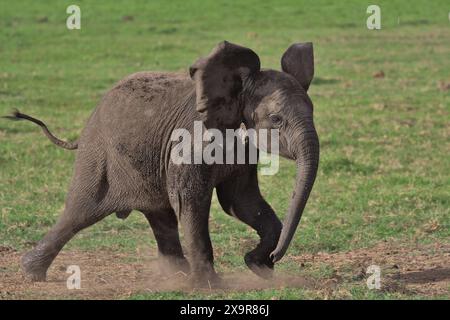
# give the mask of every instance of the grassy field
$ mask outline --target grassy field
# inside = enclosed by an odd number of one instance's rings
[[[292,42],[313,41],[315,46],[316,76],[309,92],[315,106],[315,120],[321,143],[321,160],[317,181],[300,226],[286,258],[278,265],[278,270],[322,282],[334,281],[336,285],[317,288],[283,285],[273,288],[212,292],[195,292],[172,290],[159,292],[136,290],[123,297],[139,299],[166,298],[270,298],[284,299],[333,298],[373,299],[450,297],[450,275],[444,276],[444,290],[428,293],[406,287],[402,289],[368,290],[351,261],[351,253],[360,250],[370,253],[384,243],[404,250],[397,267],[414,259],[407,248],[426,248],[420,253],[434,255],[438,264],[448,258],[450,239],[450,29],[448,1],[376,1],[381,8],[382,30],[368,31],[366,25],[368,3],[364,1],[156,1],[0,1],[0,115],[7,114],[14,107],[44,120],[59,137],[76,139],[97,102],[112,84],[130,73],[145,70],[186,70],[190,64],[223,39],[252,48],[259,54],[264,67],[278,69],[281,54]],[[0,126],[0,247],[19,253],[29,248],[46,233],[62,210],[75,154],[52,145],[35,125],[27,123],[14,123],[1,120]],[[113,216],[82,232],[64,248],[68,252],[116,252],[124,262],[156,249],[155,241],[143,216],[135,212],[125,222]],[[243,254],[258,240],[255,232],[224,214],[214,200],[210,223],[217,270],[224,273],[244,272]],[[261,177],[261,188],[267,200],[281,217],[286,213],[295,173],[294,164],[282,160],[280,172],[276,176]],[[74,2],[81,7],[81,30],[66,30],[66,7]],[[317,259],[326,255],[338,258],[345,253],[350,260],[338,268],[331,260]],[[17,264],[0,267],[0,275],[17,271]],[[387,271],[382,250],[370,261],[380,263]],[[442,251],[432,250],[438,243]],[[71,298],[71,291],[62,296]]]

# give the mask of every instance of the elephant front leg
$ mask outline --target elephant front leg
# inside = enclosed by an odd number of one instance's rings
[[[219,201],[224,211],[250,226],[259,234],[260,241],[256,248],[247,253],[244,258],[245,263],[254,273],[263,278],[270,278],[273,273],[274,264],[270,258],[270,254],[276,247],[282,228],[282,224],[268,203],[264,200],[259,191],[256,178],[251,175],[248,177],[242,177],[234,181],[229,181],[217,187],[217,193]]]
[[[260,237],[260,241],[256,248],[247,253],[244,258],[246,264],[254,273],[263,278],[269,278],[272,276],[274,265],[270,257],[270,253],[275,249],[282,229],[282,224],[269,205],[264,200],[260,200],[254,203],[244,203],[239,205],[237,204],[233,206],[232,210],[238,219],[255,229]]]
[[[190,280],[193,287],[201,287],[205,288],[218,286],[220,280],[213,267],[213,250],[210,238],[208,224],[212,190],[209,195],[200,200],[197,194],[196,198],[186,197],[191,200],[184,199],[180,199],[178,209],[180,220],[184,233],[184,239],[188,253],[188,259],[191,269]]]

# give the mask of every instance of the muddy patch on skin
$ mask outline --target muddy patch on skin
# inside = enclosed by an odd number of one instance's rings
[[[249,271],[237,272],[227,272],[221,275],[223,285],[218,288],[192,289],[187,280],[187,275],[181,272],[168,276],[162,275],[155,253],[148,249],[135,254],[129,253],[119,253],[107,250],[89,251],[66,250],[60,253],[47,273],[47,282],[33,283],[24,278],[19,268],[19,262],[22,254],[9,247],[0,247],[0,299],[124,299],[138,293],[151,293],[172,291],[213,293],[226,292],[242,292],[255,290],[293,288],[301,288],[314,291],[320,296],[329,297],[337,297],[333,293],[343,283],[365,283],[367,277],[366,270],[369,265],[378,265],[381,269],[381,290],[427,296],[445,295],[449,293],[450,283],[450,245],[437,244],[422,246],[402,245],[390,243],[379,243],[373,247],[338,253],[319,253],[285,257],[299,266],[299,274],[283,274],[279,270],[271,280],[261,279]],[[67,290],[67,280],[70,275],[66,269],[72,265],[80,266],[81,275],[81,289]],[[317,265],[326,265],[334,271],[319,279],[304,275]]]

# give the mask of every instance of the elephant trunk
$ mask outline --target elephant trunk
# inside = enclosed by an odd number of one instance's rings
[[[297,143],[291,152],[296,160],[297,168],[297,175],[295,184],[295,188],[293,193],[288,212],[284,220],[281,234],[276,247],[270,256],[273,262],[279,261],[284,255],[287,250],[299,223],[310,193],[314,183],[318,167],[319,159],[319,139],[312,123],[308,130],[302,130]]]

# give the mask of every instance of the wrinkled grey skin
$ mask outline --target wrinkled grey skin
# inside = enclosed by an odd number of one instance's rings
[[[214,284],[218,279],[213,267],[213,252],[208,227],[211,200],[214,187],[223,210],[255,229],[262,240],[257,247],[245,255],[245,262],[254,272],[263,277],[269,276],[275,262],[283,256],[294,234],[314,182],[319,160],[319,144],[313,121],[313,105],[306,92],[313,77],[313,56],[311,43],[293,44],[282,57],[282,71],[261,70],[258,56],[249,49],[223,41],[205,58],[199,59],[190,69],[190,75],[167,73],[141,72],[129,76],[118,83],[106,94],[91,116],[77,143],[63,142],[52,135],[41,121],[19,113],[14,118],[24,118],[38,123],[53,142],[63,147],[77,150],[74,172],[64,210],[58,221],[34,249],[23,256],[22,265],[25,274],[35,281],[45,281],[47,269],[63,246],[79,231],[114,213],[125,219],[132,210],[141,211],[148,220],[154,233],[164,270],[182,270],[190,275],[195,286]],[[257,165],[246,164],[236,165],[207,164],[176,165],[170,161],[170,152],[175,144],[169,140],[174,129],[184,128],[192,132],[194,120],[202,120],[207,128],[216,128],[223,131],[227,128],[237,129],[243,122],[249,128],[261,129],[280,128],[280,155],[296,161],[299,168],[290,207],[283,225],[260,193],[257,177]],[[183,227],[188,255],[186,260],[179,240],[178,220]]]

